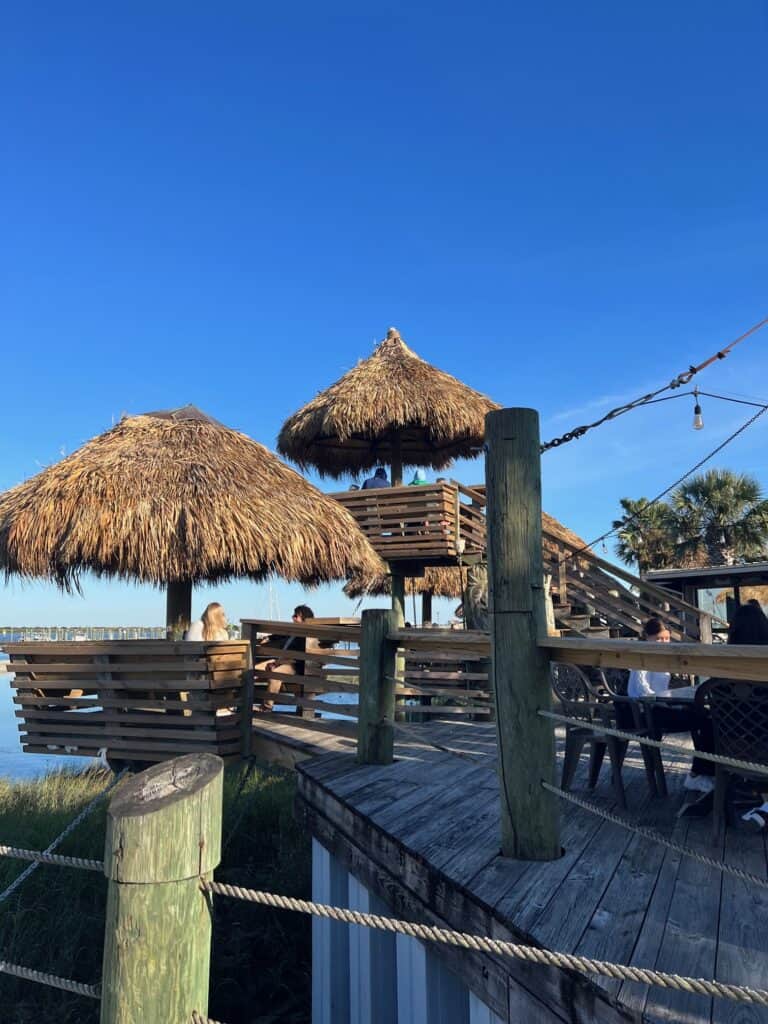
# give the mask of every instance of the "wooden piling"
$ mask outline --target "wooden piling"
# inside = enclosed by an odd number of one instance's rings
[[[550,709],[551,695],[548,658],[536,641],[546,633],[542,562],[540,454],[538,414],[532,409],[505,409],[487,414],[485,426],[489,595],[492,662],[500,768],[502,849],[503,855],[528,860],[549,860],[561,856],[557,799],[542,788],[541,781],[554,782],[554,735],[551,723],[537,715],[537,709]]]
[[[212,754],[187,755],[151,768],[119,786],[108,808],[105,850],[105,875],[109,878],[102,978],[101,1024],[189,1024],[193,1010],[207,1015],[212,921],[208,899],[200,887],[201,879],[209,880],[220,859],[223,776],[223,761]]]
[[[389,632],[402,627],[403,623],[402,615],[396,611],[375,609],[363,611],[361,625],[357,761],[363,764],[390,764],[393,760],[395,694],[396,645],[386,639]]]
[[[191,620],[192,592],[192,580],[169,583],[167,587],[166,608],[166,629],[167,639],[178,640],[182,639],[183,634],[189,627]]]

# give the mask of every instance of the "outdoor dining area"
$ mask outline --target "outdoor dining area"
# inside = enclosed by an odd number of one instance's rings
[[[570,791],[583,754],[588,753],[587,788],[597,788],[604,763],[610,768],[610,783],[616,805],[625,812],[628,808],[623,772],[630,748],[636,765],[641,763],[649,796],[663,800],[671,798],[664,761],[672,754],[677,775],[687,763],[682,785],[684,799],[677,811],[679,816],[712,818],[712,843],[720,843],[726,824],[762,833],[768,824],[768,680],[765,661],[768,621],[756,603],[737,607],[730,632],[734,646],[708,648],[711,655],[723,651],[723,674],[679,670],[675,664],[663,665],[664,651],[674,657],[676,644],[669,644],[668,630],[658,619],[649,619],[650,644],[638,644],[637,668],[553,662],[550,667],[556,719],[565,731],[560,785],[563,791]],[[652,649],[656,659],[653,668],[640,667]],[[679,801],[679,785],[674,796]]]

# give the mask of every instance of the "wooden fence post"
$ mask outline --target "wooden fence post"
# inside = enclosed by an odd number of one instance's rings
[[[362,764],[390,764],[393,760],[394,732],[396,645],[386,640],[388,633],[402,627],[403,621],[401,612],[375,609],[363,611],[361,623],[357,761]]]
[[[201,879],[209,880],[220,859],[223,779],[223,762],[212,753],[187,755],[152,767],[119,786],[108,807],[105,849],[105,871],[108,881],[100,1024],[189,1024],[193,1009],[207,1016],[212,923],[209,902],[200,887]]]
[[[485,423],[489,596],[493,687],[495,698],[500,770],[502,849],[503,855],[528,860],[550,860],[561,856],[557,798],[543,789],[540,781],[554,782],[554,733],[552,723],[536,715],[539,708],[549,709],[551,704],[548,656],[538,646],[538,638],[546,635],[542,561],[540,454],[538,414],[531,409],[505,409],[487,414]]]

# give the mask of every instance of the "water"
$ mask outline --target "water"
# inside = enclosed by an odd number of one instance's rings
[[[69,756],[23,753],[21,746],[13,701],[12,674],[0,672],[0,775],[15,780],[32,779],[64,767],[83,768],[93,763],[93,758]],[[322,711],[320,718],[325,719],[351,720],[351,716],[343,713],[343,706],[356,707],[358,700],[356,693],[327,693],[320,698],[326,703],[339,705],[340,713]],[[276,710],[292,712],[294,707],[276,705]],[[0,661],[8,661],[8,656],[0,652]]]
[[[33,779],[64,767],[84,768],[93,763],[93,758],[24,753],[21,748],[18,727],[18,720],[14,715],[15,707],[12,701],[14,692],[12,688],[13,674],[0,673],[0,775],[14,780]],[[0,653],[0,660],[7,661],[7,655]]]

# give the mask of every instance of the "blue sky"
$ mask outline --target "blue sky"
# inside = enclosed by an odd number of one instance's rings
[[[74,449],[122,415],[190,403],[271,446],[284,418],[355,363],[393,323],[419,354],[506,404],[537,407],[546,437],[667,380],[767,314],[768,143],[766,133],[768,5],[747,0],[737,4],[652,2],[639,9],[615,3],[457,6],[323,5],[292,4],[281,15],[261,4],[30,4],[5,11],[0,50],[2,106],[0,309],[5,384],[0,449],[0,488],[9,487]],[[690,430],[691,403],[684,399],[626,417],[543,459],[545,507],[588,540],[610,526],[620,496],[656,494],[747,417],[740,407],[704,402],[706,430]],[[163,595],[151,589],[85,580],[85,598],[63,598],[49,585],[6,586],[0,604],[2,622],[161,622]],[[702,388],[768,400],[767,330],[701,376]],[[714,463],[753,472],[768,486],[765,458],[768,425],[760,422]],[[233,616],[268,613],[267,588],[238,583],[199,593],[196,606],[216,596]],[[317,611],[349,613],[352,606],[332,587],[309,597]],[[305,594],[278,582],[274,589],[284,613]],[[470,481],[483,469],[457,466],[456,475]]]

